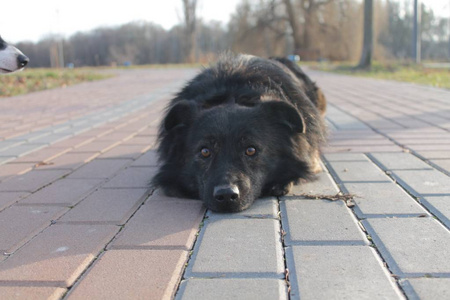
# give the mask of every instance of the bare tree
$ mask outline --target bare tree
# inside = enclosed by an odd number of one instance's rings
[[[195,35],[196,29],[196,12],[197,0],[182,0],[185,26],[185,38],[184,42],[185,60],[191,63],[196,61],[196,39]]]
[[[291,0],[283,0],[285,6],[288,22],[292,31],[292,36],[294,43],[294,50],[295,52],[299,51],[302,47],[302,42],[300,33],[300,29],[298,25],[298,19],[297,21],[298,16],[295,7],[292,5]]]
[[[359,63],[357,67],[360,68],[367,68],[371,66],[373,50],[373,0],[364,0],[364,27],[363,48],[361,56]]]
[[[298,53],[302,52],[308,56],[315,56],[311,54],[313,46],[312,46],[314,31],[325,30],[322,28],[318,28],[324,26],[318,20],[320,10],[325,6],[335,1],[336,0],[299,0],[295,1],[287,0],[283,0],[284,5],[285,5],[287,21],[291,29],[294,46],[294,52]],[[301,22],[299,22],[299,17],[301,18]]]

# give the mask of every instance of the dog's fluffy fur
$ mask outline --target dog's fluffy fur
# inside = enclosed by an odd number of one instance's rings
[[[315,173],[320,171],[319,156],[320,145],[325,139],[326,132],[323,120],[326,104],[325,99],[321,91],[297,65],[284,58],[265,59],[247,55],[235,55],[227,54],[220,59],[216,65],[205,69],[185,86],[170,103],[159,130],[159,153],[161,168],[153,180],[153,184],[162,188],[166,195],[180,197],[201,198],[208,208],[218,211],[240,211],[250,206],[256,198],[268,195],[280,196],[288,193],[292,183],[298,183],[300,179],[313,179]]]
[[[9,73],[21,70],[28,64],[29,60],[20,50],[13,46],[6,43],[0,36],[0,73]]]

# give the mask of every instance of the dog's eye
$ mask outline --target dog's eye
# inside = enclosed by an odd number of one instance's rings
[[[201,155],[205,158],[206,158],[210,157],[211,153],[211,151],[207,148],[202,148],[201,151]]]
[[[252,156],[256,154],[256,149],[253,147],[248,147],[245,152],[246,155],[248,156]]]

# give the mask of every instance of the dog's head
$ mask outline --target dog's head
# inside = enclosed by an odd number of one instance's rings
[[[179,151],[183,151],[184,163],[184,170],[177,170],[192,177],[198,188],[198,194],[208,208],[217,211],[225,211],[234,212],[246,209],[262,194],[267,185],[278,181],[276,176],[283,177],[290,176],[298,178],[298,174],[289,175],[291,169],[305,167],[300,163],[296,164],[297,159],[291,158],[294,154],[293,139],[305,132],[305,123],[298,111],[292,105],[279,101],[264,102],[253,107],[246,107],[235,105],[224,105],[205,110],[198,109],[196,104],[188,101],[181,101],[170,110],[165,120],[164,126],[167,131],[179,131],[178,140],[182,140],[177,146]]]
[[[23,69],[29,62],[29,58],[23,54],[20,50],[11,45],[7,44],[0,36],[0,73],[10,73],[19,70]]]

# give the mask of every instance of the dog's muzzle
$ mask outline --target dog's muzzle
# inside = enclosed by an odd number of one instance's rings
[[[30,59],[26,56],[22,54],[21,54],[17,56],[17,64],[19,68],[23,68],[28,64],[29,60]]]

